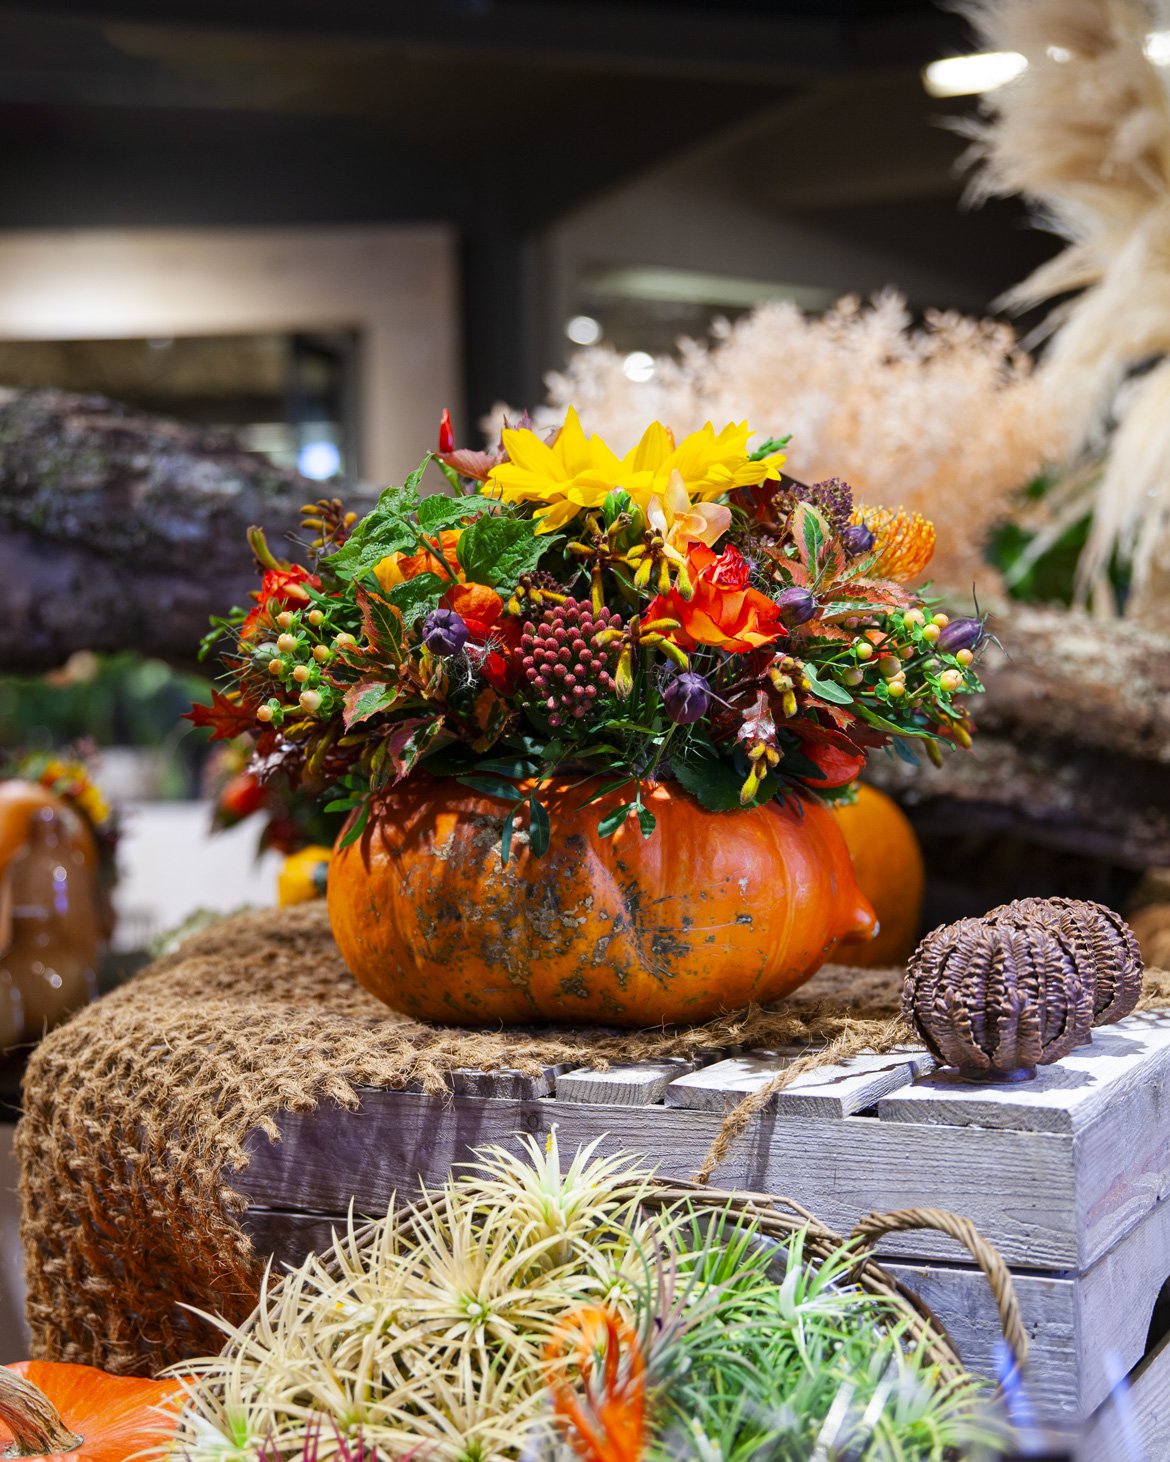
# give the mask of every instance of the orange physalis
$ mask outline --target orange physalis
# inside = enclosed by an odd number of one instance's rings
[[[887,578],[901,584],[915,578],[928,564],[933,554],[936,536],[935,525],[916,512],[912,514],[901,507],[897,509],[858,507],[850,520],[855,524],[864,523],[875,536],[874,550],[876,558],[869,572],[871,578]]]
[[[584,1306],[567,1315],[546,1346],[545,1357],[555,1413],[565,1423],[570,1446],[581,1462],[640,1462],[645,1450],[645,1363],[640,1343],[632,1326],[625,1319],[600,1306]]]

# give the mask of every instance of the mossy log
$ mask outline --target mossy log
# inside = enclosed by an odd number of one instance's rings
[[[1061,608],[1016,605],[994,618],[992,626],[1003,647],[991,646],[981,671],[988,693],[972,704],[978,728],[974,750],[949,756],[939,772],[926,763],[917,769],[880,754],[871,761],[868,777],[908,807],[919,830],[930,834],[1004,831],[1049,846],[1135,868],[1170,865],[1170,637],[1123,621],[1101,621]]]
[[[145,415],[98,397],[35,391],[0,394],[0,671],[41,671],[60,665],[76,650],[112,651],[129,648],[179,664],[190,663],[211,614],[244,602],[256,579],[244,532],[252,522],[263,524],[277,552],[283,537],[296,532],[300,505],[320,495],[320,486],[242,449],[230,436]]]

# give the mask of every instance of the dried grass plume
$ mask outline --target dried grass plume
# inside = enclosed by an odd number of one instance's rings
[[[865,304],[848,297],[820,318],[806,315],[790,302],[768,302],[733,323],[718,322],[709,343],[681,340],[677,357],[660,357],[652,380],[634,385],[622,372],[623,356],[606,345],[575,352],[565,370],[548,376],[549,402],[535,414],[542,425],[560,422],[569,403],[576,406],[587,430],[600,433],[619,453],[634,444],[649,419],[661,419],[682,434],[713,420],[717,426],[747,418],[762,437],[792,433],[786,470],[807,481],[843,476],[865,504],[918,511],[938,525],[938,547],[929,572],[936,583],[968,596],[973,583],[985,594],[995,588],[995,575],[983,559],[984,544],[995,525],[1010,515],[1013,497],[1043,465],[1053,445],[1047,423],[1038,411],[1034,374],[1009,325],[932,311],[921,329],[914,326],[903,297],[888,291]],[[487,425],[498,427],[503,407]]]
[[[1019,79],[985,97],[971,157],[979,164],[975,195],[1020,194],[1034,205],[1042,222],[1068,241],[1065,249],[1013,290],[1007,302],[1023,308],[1078,291],[1050,313],[1051,344],[1036,378],[1044,414],[1059,427],[1066,460],[1105,450],[1103,473],[1083,479],[1094,520],[1081,568],[1081,592],[1101,582],[1114,550],[1133,563],[1134,607],[1140,612],[1170,593],[1170,68],[1153,64],[1144,53],[1148,34],[1170,28],[1167,7],[1136,0],[980,0],[967,9],[986,49],[1018,51],[1029,63]]]

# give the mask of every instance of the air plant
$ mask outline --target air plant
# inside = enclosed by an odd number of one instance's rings
[[[849,1245],[819,1264],[805,1254],[803,1232],[784,1245],[765,1240],[730,1212],[700,1215],[686,1202],[657,1211],[646,1199],[651,1176],[624,1156],[599,1156],[596,1142],[578,1151],[563,1172],[555,1131],[544,1144],[522,1137],[519,1152],[489,1147],[414,1205],[360,1228],[351,1214],[328,1259],[312,1256],[275,1286],[266,1282],[254,1319],[228,1334],[222,1355],[183,1367],[189,1393],[172,1454],[189,1462],[424,1462],[647,1462],[805,1458],[827,1437],[825,1457],[934,1459],[997,1434],[978,1380],[944,1381],[901,1329],[895,1310],[852,1283],[857,1251]]]

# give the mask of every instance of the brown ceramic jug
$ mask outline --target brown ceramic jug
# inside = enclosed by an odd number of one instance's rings
[[[35,783],[15,780],[0,783],[0,1051],[39,1038],[46,1030],[95,996],[101,942],[97,850],[91,831],[82,818],[62,800]]]

